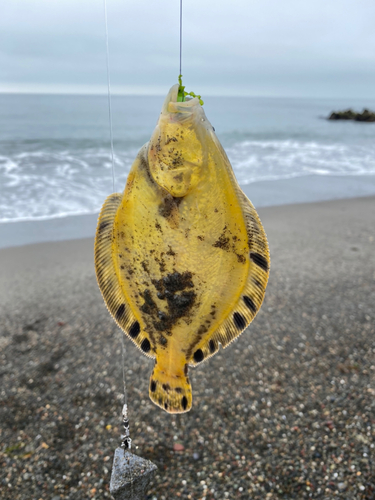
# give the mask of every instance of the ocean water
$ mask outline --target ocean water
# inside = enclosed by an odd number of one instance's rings
[[[96,213],[112,190],[111,156],[110,152],[107,97],[100,96],[11,95],[2,94],[0,98],[0,222],[53,218],[68,215]],[[348,122],[331,122],[324,119],[331,110],[352,107],[359,110],[366,106],[375,110],[375,101],[222,97],[204,97],[206,113],[227,153],[240,184],[245,185],[261,180],[266,181],[311,175],[322,176],[332,175],[361,176],[375,173],[375,124]],[[139,149],[149,138],[159,114],[164,97],[114,96],[112,101],[115,160],[116,191],[122,191],[131,165]]]

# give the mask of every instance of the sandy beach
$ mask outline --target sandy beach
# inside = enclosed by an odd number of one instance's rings
[[[259,212],[270,242],[271,274],[264,305],[251,326],[233,344],[191,372],[194,405],[190,413],[172,417],[152,404],[147,395],[152,362],[126,340],[126,377],[134,452],[153,461],[159,467],[147,498],[151,500],[298,499],[374,500],[375,496],[375,197],[361,198],[259,208]],[[0,498],[12,500],[66,499],[73,500],[109,498],[109,482],[114,450],[119,445],[121,429],[122,379],[120,334],[105,307],[96,283],[93,264],[93,238],[41,243],[0,249],[0,370],[1,390],[0,421]]]

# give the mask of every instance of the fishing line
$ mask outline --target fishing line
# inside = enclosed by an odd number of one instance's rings
[[[115,178],[114,155],[113,141],[112,118],[111,96],[110,83],[110,75],[109,52],[109,41],[108,32],[107,11],[106,0],[104,0],[104,12],[105,22],[106,44],[106,59],[107,75],[108,97],[109,124],[110,132],[111,153],[112,169],[113,192],[115,192]]]
[[[179,75],[182,75],[182,0],[180,0],[180,50],[179,59],[180,63],[179,70]]]
[[[104,0],[104,13],[105,23],[106,45],[106,61],[107,73],[108,95],[109,126],[110,130],[111,155],[112,163],[112,170],[113,192],[115,192],[115,177],[114,154],[113,140],[112,119],[111,97],[110,78],[109,49],[108,23],[107,16],[107,9],[106,0]],[[124,402],[122,410],[122,422],[124,429],[124,434],[120,437],[122,438],[121,445],[124,449],[131,449],[131,441],[129,429],[128,409],[127,396],[125,373],[125,350],[123,337],[123,333],[120,329],[122,353],[122,366],[123,386]]]

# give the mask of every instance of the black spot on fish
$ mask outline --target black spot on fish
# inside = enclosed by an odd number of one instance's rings
[[[178,291],[183,290],[188,287],[193,287],[192,278],[192,273],[187,271],[182,273],[176,272],[169,274],[162,279],[164,285],[169,291],[174,292]]]
[[[156,390],[156,385],[157,385],[156,381],[152,380],[151,379],[150,390],[151,392],[155,392]]]
[[[186,410],[188,403],[186,396],[182,396],[184,397],[181,400],[181,404],[184,410]]]
[[[141,311],[149,315],[154,315],[157,310],[157,306],[152,297],[151,293],[149,289],[145,289],[145,290],[142,295],[145,301],[145,303],[140,307]]]
[[[175,391],[180,394],[183,392],[182,388],[178,387],[177,388],[176,386]]]
[[[174,180],[178,182],[182,182],[183,178],[183,176],[182,171],[181,173],[173,177]]]
[[[212,246],[218,248],[220,248],[226,251],[228,251],[230,250],[229,243],[229,238],[225,236],[225,233],[223,232],[218,239]]]
[[[98,231],[101,232],[107,227],[109,226],[109,222],[107,221],[102,221],[99,226]]]
[[[242,255],[235,253],[237,254],[235,254],[239,263],[245,264],[246,262],[246,258]]]
[[[193,354],[194,361],[198,363],[199,362],[203,361],[204,357],[204,355],[201,349],[197,349],[199,350],[195,351],[194,356]]]
[[[169,384],[163,384],[162,387],[165,392],[169,392],[170,388]]]
[[[159,206],[159,213],[162,217],[167,218],[171,217],[174,211],[178,209],[178,207],[179,203],[176,203],[176,200],[172,196],[168,194],[164,199],[162,203]]]
[[[150,274],[149,268],[148,266],[148,262],[146,261],[142,261],[141,264],[144,270],[147,274]]]
[[[132,339],[136,338],[140,332],[140,325],[138,321],[135,321],[131,326],[129,330],[129,334]]]
[[[209,349],[211,353],[214,353],[216,349],[214,341],[211,339],[209,342]]]
[[[184,372],[185,376],[187,375],[188,371],[188,364],[185,364],[184,368]]]
[[[166,255],[175,256],[176,254],[172,249],[170,245],[168,245],[169,247],[169,249],[166,253]]]
[[[200,336],[207,332],[207,327],[204,325],[200,325],[199,329],[197,330],[197,334]]]
[[[169,137],[169,135],[167,135],[167,139],[165,141],[165,145],[167,145],[171,142],[173,141],[174,142],[178,142],[178,139],[175,137]]]
[[[151,347],[151,345],[148,339],[146,337],[142,342],[140,348],[141,346],[142,351],[146,353],[150,351]]]
[[[252,252],[250,254],[250,258],[252,261],[266,272],[268,271],[268,263],[266,259],[261,254]]]
[[[164,348],[167,344],[167,339],[163,336],[161,335],[159,339],[160,346],[161,344]]]
[[[164,406],[165,410],[168,410],[168,403],[165,403]]]
[[[125,312],[125,308],[126,308],[125,304],[123,302],[118,308],[116,312],[116,319],[119,320],[121,319]]]
[[[251,298],[247,296],[243,296],[243,301],[244,299],[245,304],[248,308],[250,310],[254,313],[257,311],[256,305],[255,304]]]
[[[192,290],[184,290],[187,288],[193,288],[192,273],[188,272],[180,273],[176,271],[165,276],[159,280],[153,280],[152,282],[156,289],[158,298],[167,301],[167,313],[159,311],[155,315],[154,306],[149,299],[145,305],[147,310],[142,309],[142,311],[150,314],[153,313],[155,317],[154,326],[156,330],[161,331],[170,332],[174,324],[182,317],[188,317],[196,299],[196,293]],[[144,296],[146,302],[146,290]]]
[[[243,329],[246,327],[246,321],[243,315],[237,312],[236,311],[233,315],[233,319],[237,328],[242,330]]]
[[[253,281],[256,286],[261,289],[263,289],[263,287],[261,283],[256,279],[254,277]]]

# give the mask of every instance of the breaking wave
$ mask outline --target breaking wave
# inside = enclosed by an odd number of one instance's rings
[[[111,157],[107,148],[89,148],[81,151],[25,151],[9,155],[0,155],[0,222],[53,218],[71,215],[95,213],[99,210],[104,200],[112,191]],[[244,185],[260,181],[276,180],[309,175],[362,175],[375,174],[375,146],[368,145],[324,144],[312,141],[278,140],[245,140],[227,145],[226,150],[240,184]],[[122,191],[132,163],[138,150],[131,148],[129,150],[117,151],[115,157],[116,191]]]
[[[338,144],[320,144],[316,142],[302,142],[290,140],[274,141],[240,141],[226,150],[240,184],[248,184],[259,181],[275,180],[310,175],[362,175],[375,174],[375,147]]]

